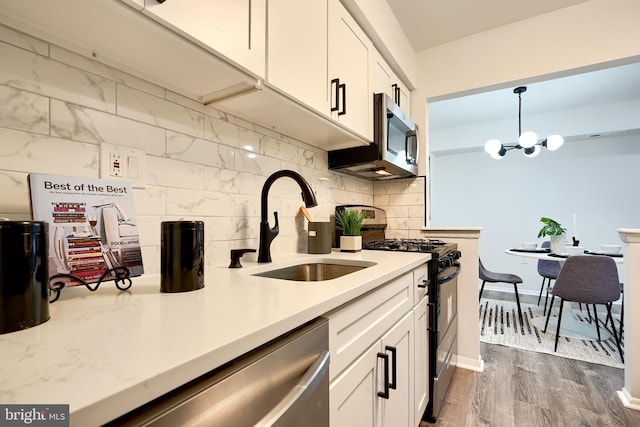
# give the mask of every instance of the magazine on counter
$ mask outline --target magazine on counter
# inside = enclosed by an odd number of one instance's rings
[[[28,174],[31,202],[32,220],[45,221],[49,224],[49,276],[60,274],[70,274],[78,277],[89,283],[97,283],[104,273],[117,267],[128,267],[131,276],[139,276],[143,274],[143,265],[131,185],[128,181],[97,179],[40,174]],[[76,281],[68,281],[68,286],[80,284]],[[114,277],[110,275],[104,280],[109,280]]]

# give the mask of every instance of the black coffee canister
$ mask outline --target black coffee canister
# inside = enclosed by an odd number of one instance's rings
[[[0,333],[8,333],[36,326],[49,320],[48,277],[48,224],[44,222],[18,221],[0,221],[0,296],[1,300],[0,325]]]
[[[204,223],[200,221],[166,221],[161,223],[161,292],[182,292],[200,289],[204,287]]]

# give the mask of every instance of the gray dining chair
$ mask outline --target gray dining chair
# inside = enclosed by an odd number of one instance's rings
[[[565,262],[551,291],[552,297],[545,324],[544,332],[546,333],[555,297],[560,297],[560,309],[557,324],[554,351],[557,351],[558,341],[560,333],[564,301],[585,303],[593,306],[595,326],[597,331],[599,342],[601,337],[596,308],[596,304],[606,305],[607,313],[607,320],[611,319],[613,334],[620,356],[624,363],[624,358],[619,339],[611,313],[612,303],[620,298],[621,290],[617,268],[614,260],[609,256],[579,255],[569,257]]]
[[[621,302],[620,317],[618,332],[619,332],[619,338],[622,343],[622,339],[624,331],[624,284],[620,283],[621,296],[622,300]],[[605,326],[607,326],[608,325],[609,317],[605,322]],[[613,318],[611,318],[611,319],[613,323]]]
[[[479,294],[479,300],[481,300],[484,288],[486,282],[493,283],[503,283],[512,284],[514,287],[518,312],[519,320],[522,329],[524,325],[519,296],[517,285],[523,282],[522,278],[514,274],[493,272],[485,268],[480,258],[479,259],[479,277],[482,282],[481,288]]]
[[[546,314],[549,292],[552,288],[551,280],[556,280],[561,268],[561,263],[558,261],[541,260],[538,260],[537,267],[538,274],[543,277],[537,305],[539,306],[540,304],[542,293],[546,289],[544,310],[542,314]],[[541,244],[541,248],[550,248],[550,241],[545,241]]]

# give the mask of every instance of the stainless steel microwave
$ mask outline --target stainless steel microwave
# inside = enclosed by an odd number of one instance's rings
[[[348,148],[328,152],[328,161],[329,169],[336,170],[360,177],[375,180],[381,180],[416,176],[418,171],[418,131],[417,126],[405,112],[386,94],[374,94],[374,141],[367,146]]]

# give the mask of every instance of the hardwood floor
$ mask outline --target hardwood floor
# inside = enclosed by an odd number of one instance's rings
[[[540,353],[491,344],[481,343],[481,354],[485,363],[484,372],[480,373],[459,369],[455,372],[443,407],[436,424],[421,422],[420,427],[473,427],[480,426],[503,427],[535,427],[539,426],[558,427],[640,427],[640,412],[625,408],[615,392],[622,389],[624,382],[624,370]],[[513,294],[485,290],[485,298],[513,300]],[[521,295],[521,302],[537,303],[537,296]]]
[[[481,353],[485,363],[484,373],[479,373],[461,369],[456,370],[445,403],[435,426],[441,427],[484,426],[506,427],[567,426],[611,427],[618,426],[623,427],[640,426],[640,412],[624,408],[615,391],[622,389],[624,370],[549,355],[496,345],[481,343]],[[428,427],[433,425],[422,422],[419,427]]]

